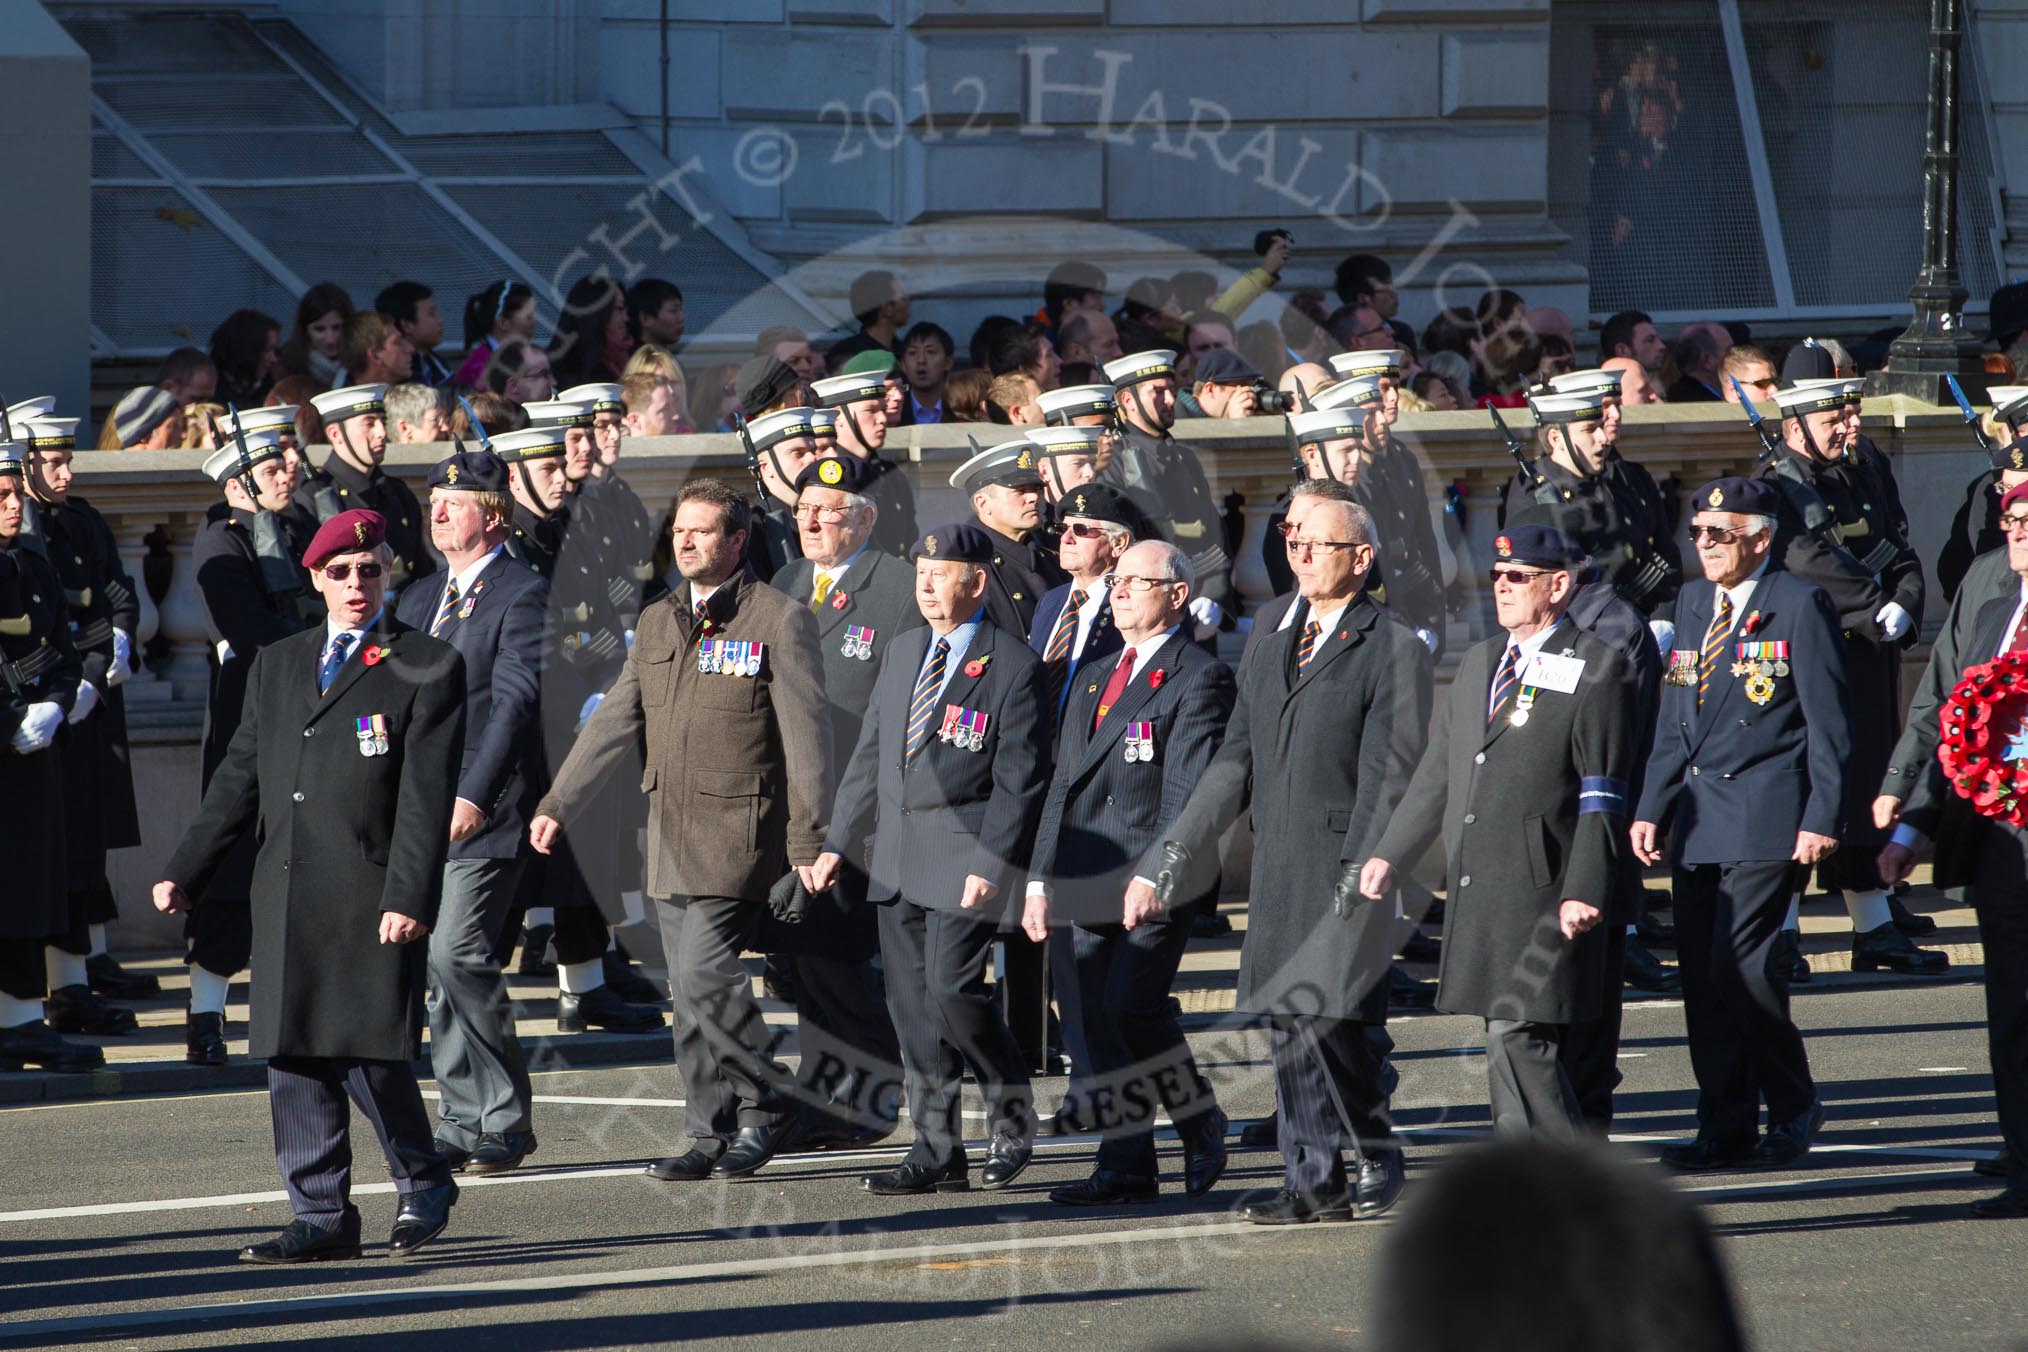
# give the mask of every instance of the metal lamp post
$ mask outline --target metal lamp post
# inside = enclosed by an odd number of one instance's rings
[[[1980,342],[1964,326],[1963,307],[1968,295],[1960,278],[1957,250],[1957,192],[1960,83],[1957,64],[1962,38],[1962,0],[1932,0],[1928,104],[1924,162],[1924,260],[1911,294],[1913,321],[1889,348],[1890,367],[1868,377],[1867,394],[1904,394],[1935,404],[1952,403],[1943,377],[1954,374],[1973,397],[1983,394],[1987,382]]]

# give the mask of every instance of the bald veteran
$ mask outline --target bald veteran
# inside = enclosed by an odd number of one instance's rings
[[[251,1055],[267,1059],[276,1156],[295,1219],[277,1238],[242,1250],[243,1261],[283,1264],[360,1255],[360,1215],[350,1202],[349,1097],[375,1127],[401,1199],[389,1243],[395,1256],[409,1256],[443,1230],[458,1190],[440,1153],[410,1063],[421,1051],[427,934],[437,917],[465,723],[463,661],[454,648],[400,622],[384,607],[392,564],[378,513],[342,512],[321,526],[302,559],[329,612],[325,624],[264,646],[251,664],[242,719],[188,832],[153,890],[155,905],[166,913],[185,910],[246,834],[259,840],[252,892],[254,962],[261,976],[253,987]]]

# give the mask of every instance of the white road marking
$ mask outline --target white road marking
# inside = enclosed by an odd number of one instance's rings
[[[790,1271],[916,1261],[947,1261],[956,1256],[1165,1243],[1241,1235],[1265,1238],[1278,1232],[1240,1220],[1196,1225],[1163,1225],[1093,1233],[1005,1238],[751,1258],[581,1274],[331,1292],[278,1299],[222,1303],[84,1317],[21,1322],[0,1329],[0,1339],[53,1338],[109,1329],[182,1325],[224,1319],[265,1319],[294,1314],[314,1316],[316,1312],[441,1299],[523,1294],[539,1291],[581,1291],[761,1275]]]
[[[1955,1073],[1964,1072],[1969,1068],[1962,1066],[1929,1066],[1918,1068],[1919,1073]]]

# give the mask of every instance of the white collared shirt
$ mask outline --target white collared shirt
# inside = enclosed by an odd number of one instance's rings
[[[1540,652],[1561,622],[1560,619],[1525,639],[1514,639],[1510,634],[1507,647],[1520,650],[1515,665],[1517,679],[1526,668],[1531,658]],[[1497,689],[1499,668],[1505,659],[1504,655],[1495,664],[1494,686],[1488,688],[1488,715],[1493,712],[1493,690]]]
[[[845,560],[832,568],[813,564],[812,595],[816,594],[816,585],[819,580],[825,580],[825,595],[829,597],[831,589],[835,587],[837,580],[847,573],[864,553],[867,547],[865,542]]]
[[[1097,579],[1087,585],[1073,580],[1070,585],[1073,593],[1083,587],[1087,593],[1077,613],[1077,627],[1071,648],[1070,669],[1074,671],[1097,618],[1107,599],[1106,589]],[[1070,598],[1066,593],[1066,606]],[[1062,619],[1059,613],[1058,622]]]
[[[1732,621],[1735,628],[1747,613],[1750,600],[1769,565],[1764,559],[1751,576],[1729,588],[1717,588],[1717,592],[1726,596],[1730,602]],[[1716,613],[1716,602],[1714,598],[1714,614]]]
[[[446,586],[455,584],[458,596],[462,598],[469,596],[473,585],[477,578],[504,549],[504,543],[495,547],[466,568],[448,580]],[[447,593],[440,590],[437,610],[441,611],[444,597]]]
[[[384,614],[384,610],[374,614],[364,625],[358,628],[341,628],[327,616],[326,629],[326,643],[319,655],[319,668],[330,649],[331,645],[341,633],[349,636],[347,662],[357,655],[364,633],[374,630]]]

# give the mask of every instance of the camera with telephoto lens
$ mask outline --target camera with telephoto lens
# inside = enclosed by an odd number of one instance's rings
[[[1281,391],[1264,379],[1256,379],[1252,385],[1257,414],[1271,416],[1286,415],[1295,409],[1295,397],[1293,393]]]

